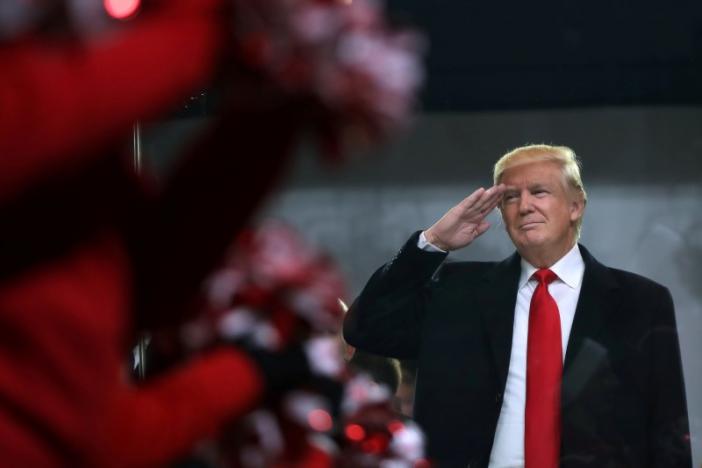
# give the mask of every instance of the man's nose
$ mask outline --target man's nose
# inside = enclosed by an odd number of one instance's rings
[[[520,214],[527,214],[533,211],[533,202],[531,194],[527,192],[523,192],[520,196],[519,201],[519,210]]]

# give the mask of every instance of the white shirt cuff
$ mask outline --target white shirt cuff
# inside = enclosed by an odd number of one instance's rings
[[[441,249],[433,244],[427,241],[424,231],[422,231],[418,239],[417,247],[422,250],[430,252],[434,252],[447,253],[446,251]]]

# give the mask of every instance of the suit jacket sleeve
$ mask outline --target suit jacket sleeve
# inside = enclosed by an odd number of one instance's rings
[[[422,321],[428,306],[433,275],[446,257],[445,253],[423,251],[417,247],[419,230],[407,242],[392,260],[376,271],[350,309],[344,323],[344,336],[348,343],[368,352],[397,358],[412,359],[417,358],[421,336]]]

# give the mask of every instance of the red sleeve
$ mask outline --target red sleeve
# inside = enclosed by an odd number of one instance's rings
[[[132,257],[137,275],[139,318],[170,324],[177,322],[177,311],[198,293],[204,275],[212,269],[234,237],[278,179],[293,148],[292,144],[300,125],[300,106],[282,102],[280,108],[263,112],[231,112],[224,116],[210,134],[194,147],[163,193],[155,201],[155,206],[137,221]],[[236,418],[253,407],[263,393],[263,380],[253,362],[242,353],[226,348],[193,361],[181,369],[166,374],[147,386],[118,393],[109,409],[108,456],[114,466],[127,467],[153,466],[188,452],[197,441],[213,434],[223,423]]]
[[[122,390],[111,397],[105,423],[106,449],[100,466],[113,466],[122,468],[159,466],[189,452],[196,442],[214,434],[221,425],[238,417],[254,407],[263,393],[263,381],[254,364],[243,354],[232,349],[221,349],[193,361],[179,370],[171,372],[143,387]]]
[[[220,49],[226,40],[226,16],[222,10],[223,0],[168,0],[151,12],[147,12],[119,31],[83,45],[66,42],[58,43],[33,39],[0,50],[0,152],[3,158],[3,169],[0,173],[0,201],[47,175],[81,164],[83,160],[103,153],[98,149],[127,135],[134,121],[155,116],[205,82],[215,70]]]

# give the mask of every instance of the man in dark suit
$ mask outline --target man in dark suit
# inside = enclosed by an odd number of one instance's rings
[[[601,265],[577,241],[587,198],[574,152],[568,148],[534,144],[505,154],[495,165],[493,188],[476,190],[425,231],[415,233],[392,261],[375,273],[349,311],[344,328],[346,340],[357,348],[382,355],[419,360],[414,416],[428,434],[429,454],[442,466],[554,468],[561,467],[691,467],[691,459],[685,395],[672,298],[666,288],[640,276]],[[467,246],[491,227],[485,217],[498,206],[506,229],[518,252],[500,262],[468,262],[444,263],[447,253]]]

